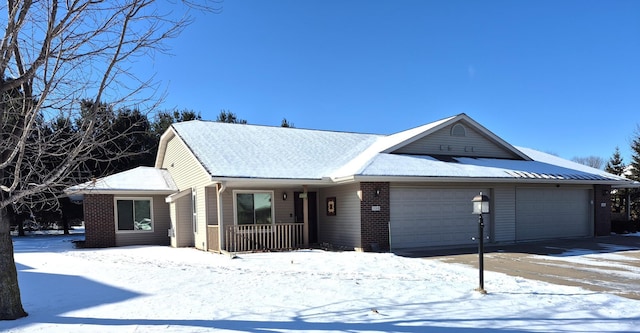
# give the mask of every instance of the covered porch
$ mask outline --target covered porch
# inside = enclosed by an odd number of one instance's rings
[[[207,209],[206,242],[206,249],[215,252],[285,251],[309,247],[310,242],[315,242],[317,238],[317,201],[316,192],[308,192],[307,186],[279,188],[248,189],[242,186],[227,187],[219,183],[206,192],[208,197],[207,202],[211,203],[216,202]]]

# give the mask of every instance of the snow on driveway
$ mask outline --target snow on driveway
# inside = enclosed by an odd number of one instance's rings
[[[24,306],[30,316],[19,320],[0,322],[0,331],[7,332],[229,332],[565,332],[640,332],[640,303],[634,300],[572,287],[556,285],[485,271],[485,288],[491,292],[484,296],[474,291],[477,284],[477,270],[466,266],[416,258],[407,258],[388,253],[330,252],[307,250],[291,252],[244,254],[235,259],[194,249],[146,246],[100,249],[75,249],[71,241],[83,235],[15,238],[14,243]]]

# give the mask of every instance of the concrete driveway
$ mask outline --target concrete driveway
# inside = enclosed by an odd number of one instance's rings
[[[640,237],[634,236],[611,235],[613,236],[584,239],[560,240],[502,246],[490,246],[485,247],[484,264],[485,271],[492,271],[555,284],[580,287],[592,291],[614,294],[628,298],[640,300]],[[452,254],[439,251],[404,253],[406,255],[425,257],[429,259],[478,267],[477,248],[456,251]],[[485,275],[485,287],[490,284]]]

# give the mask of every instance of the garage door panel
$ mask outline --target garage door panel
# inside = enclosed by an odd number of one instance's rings
[[[477,217],[471,213],[472,208],[471,199],[481,191],[488,193],[488,190],[472,189],[444,189],[392,188],[391,193],[391,248],[407,248],[474,244],[473,238],[477,233]]]
[[[516,194],[516,240],[530,240],[573,237],[583,237],[591,235],[591,216],[590,191],[586,189],[546,188],[518,188]]]

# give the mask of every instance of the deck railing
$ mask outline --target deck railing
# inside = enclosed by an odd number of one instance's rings
[[[234,252],[265,251],[270,250],[289,250],[298,248],[302,246],[304,241],[303,232],[303,223],[275,223],[277,224],[259,225],[261,224],[249,225],[235,225],[225,226],[224,245],[223,250]]]

